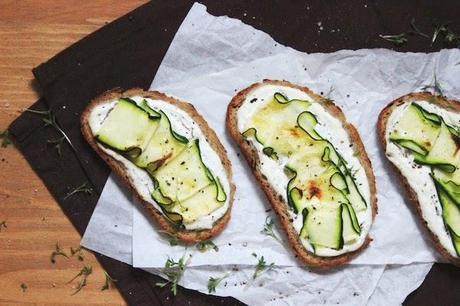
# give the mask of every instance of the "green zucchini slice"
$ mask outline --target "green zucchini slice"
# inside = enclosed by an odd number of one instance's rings
[[[432,171],[432,177],[435,182],[440,187],[448,194],[457,205],[460,205],[460,169],[458,168],[452,173],[448,173],[440,169],[434,168]]]
[[[175,133],[172,129],[170,121],[168,117],[164,112],[160,111],[159,113],[161,117],[159,121],[158,127],[148,143],[143,153],[133,161],[138,167],[147,168],[147,171],[151,174],[162,165],[173,159],[186,147],[188,140],[176,137]]]
[[[120,99],[114,107],[108,114],[101,127],[95,134],[95,139],[111,148],[126,154],[131,158],[138,156],[143,151],[151,137],[155,132],[158,126],[158,121],[150,118],[148,113],[139,108],[136,104],[125,99]]]
[[[449,228],[456,236],[460,236],[460,207],[457,205],[455,203],[443,189],[437,186],[438,195],[440,202],[442,206],[442,214],[444,221]]]
[[[209,170],[204,164],[201,158],[198,139],[195,139],[181,153],[161,167],[153,174],[158,184],[158,188],[163,196],[175,202],[180,202],[188,198],[194,194],[199,190],[207,186],[213,182],[213,178],[210,174]]]
[[[426,117],[428,112],[423,113],[420,106],[416,105],[415,103],[411,103],[406,109],[392,131],[391,130],[389,139],[399,144],[403,141],[406,140],[410,141],[417,145],[425,154],[430,151],[440,132],[440,125],[432,120],[432,116],[428,115],[429,119]],[[411,149],[415,147],[411,146],[406,148]],[[408,145],[404,141],[403,144]]]
[[[352,243],[358,239],[360,235],[360,227],[358,223],[357,218],[352,207],[348,204],[342,204],[342,209],[343,231],[343,239],[345,244],[349,244]]]
[[[304,232],[310,243],[315,247],[325,247],[337,250],[343,248],[343,241],[342,234],[343,230],[342,213],[342,205],[326,204],[322,203],[321,205],[309,207],[306,216],[304,226],[305,227]]]
[[[318,118],[308,110],[310,102],[295,99],[290,100],[283,94],[277,91],[272,99],[258,109],[245,125],[243,136],[247,139],[251,137],[263,146],[263,153],[277,160],[288,158],[285,165],[285,171],[289,179],[286,192],[288,204],[296,214],[302,214],[303,222],[299,235],[310,242],[314,250],[324,248],[341,249],[344,243],[352,243],[359,238],[361,231],[355,211],[366,209],[367,205],[359,191],[345,161],[330,142],[322,137],[315,129],[318,124]]]
[[[147,100],[145,99],[144,98],[138,106],[145,111],[146,111],[151,119],[160,119],[161,115],[160,113],[151,108],[148,104]],[[133,102],[135,103],[134,100]]]
[[[311,113],[311,112],[307,111],[300,113],[297,119],[297,123],[312,139],[316,140],[320,140],[324,139],[314,130],[315,125],[318,123],[316,116]]]
[[[459,160],[460,139],[456,135],[452,134],[446,124],[442,121],[439,134],[434,144],[428,154],[425,156],[418,154],[414,154],[414,161],[421,164],[429,165],[440,168],[445,171],[450,173],[455,171],[457,164]]]
[[[199,219],[200,218],[210,214],[223,205],[223,201],[218,201],[217,199],[215,185],[209,185],[203,188],[187,199],[178,202],[173,205],[170,211],[179,214],[183,219],[183,224],[189,224]]]
[[[298,114],[305,110],[310,106],[310,102],[301,100],[288,100],[281,94],[277,95],[279,101],[275,98],[271,99],[255,113],[245,125],[243,135],[246,138],[253,137],[261,144],[265,147],[273,148],[277,154],[290,155],[294,152],[312,143],[307,137],[304,137],[304,133],[298,126],[296,121]]]

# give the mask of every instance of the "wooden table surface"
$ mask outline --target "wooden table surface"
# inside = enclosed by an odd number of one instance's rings
[[[84,251],[84,261],[79,261],[75,256],[70,258],[57,257],[55,264],[51,263],[50,257],[57,241],[66,253],[70,255],[70,248],[79,246],[80,237],[38,177],[15,147],[10,145],[5,148],[0,147],[0,222],[6,220],[7,228],[0,228],[0,305],[36,304],[41,305],[98,305],[125,305],[124,301],[116,289],[101,291],[105,278],[103,270],[89,251]],[[31,69],[91,32],[146,2],[145,0],[93,0],[89,1],[71,0],[0,0],[0,130],[3,131],[20,113],[22,109],[29,106],[38,99],[40,94],[32,74]],[[94,272],[87,278],[87,285],[78,294],[71,296],[78,282],[67,284],[86,264],[92,266]],[[22,282],[28,286],[24,293],[21,287]]]

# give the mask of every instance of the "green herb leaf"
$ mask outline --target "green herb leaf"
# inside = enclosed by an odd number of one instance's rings
[[[155,285],[162,288],[169,284],[171,288],[171,292],[175,295],[177,294],[177,287],[178,283],[183,275],[188,264],[188,261],[191,256],[186,260],[186,256],[185,254],[177,261],[172,260],[174,259],[168,258],[165,264],[163,271],[164,276],[169,280],[166,282],[156,283]]]
[[[72,282],[76,279],[80,277],[82,277],[81,278],[76,288],[76,290],[70,295],[74,295],[76,294],[84,288],[87,284],[87,279],[90,274],[92,274],[92,267],[90,266],[84,266],[77,275],[68,282],[66,283],[68,284]]]
[[[90,186],[88,182],[86,182],[81,185],[77,187],[68,193],[67,194],[64,198],[64,200],[76,194],[81,192],[91,195],[93,190]]]
[[[82,246],[80,246],[74,249],[73,247],[70,248],[71,256],[77,255],[77,257],[79,261],[84,261],[84,257],[83,250]]]
[[[9,131],[7,130],[5,130],[0,132],[0,139],[2,139],[1,146],[1,147],[5,148],[12,143],[11,139],[9,137]]]
[[[66,258],[69,258],[67,254],[61,249],[58,242],[56,242],[55,249],[51,254],[51,261],[54,265],[55,261],[56,263],[55,258],[57,256],[62,256]]]
[[[28,288],[27,284],[25,283],[21,283],[21,285],[20,286],[23,292],[27,292],[26,291]]]
[[[447,28],[448,24],[446,23],[442,23],[444,24],[436,24],[435,27],[432,37],[431,41],[431,45],[435,44],[434,43],[440,35],[441,34],[447,32]]]
[[[64,137],[65,141],[69,144],[72,149],[72,150],[76,152],[76,150],[69,138],[59,125],[56,120],[56,118],[54,114],[51,110],[34,110],[26,108],[22,111],[42,116],[42,121],[44,122],[44,126],[51,126],[60,134]]]
[[[460,35],[456,33],[449,28],[450,23],[446,22],[448,23],[436,24],[435,23],[435,27],[431,41],[432,46],[439,37],[443,37],[445,42],[448,44],[453,45],[460,46]]]
[[[216,292],[216,288],[220,283],[223,279],[227,278],[230,274],[231,273],[228,273],[223,276],[218,278],[210,277],[209,278],[207,286],[209,294],[210,293]]]
[[[104,270],[105,278],[105,282],[103,286],[101,287],[101,291],[107,290],[111,288],[112,287],[114,282],[117,282],[117,280],[112,279],[109,274],[105,271]]]
[[[406,33],[400,33],[402,34],[394,35],[379,35],[379,37],[394,44],[394,45],[399,46],[404,45],[408,41]]]
[[[6,229],[7,227],[7,222],[6,224],[7,220],[3,220],[5,221],[0,222],[0,233],[3,227],[4,228]]]
[[[214,244],[211,240],[205,240],[197,243],[196,247],[199,251],[204,252],[208,251],[208,250],[212,249],[217,252],[219,251],[219,250],[218,246]]]
[[[256,266],[255,271],[252,277],[252,279],[255,279],[263,273],[270,270],[274,268],[274,263],[267,264],[264,258],[264,256],[260,256],[262,257],[258,258],[258,262]],[[252,254],[253,256],[257,258],[257,254],[253,253]]]
[[[271,237],[278,241],[278,242],[282,243],[278,236],[275,233],[273,229],[274,225],[274,220],[269,216],[267,216],[265,220],[264,227],[262,231],[260,233]]]

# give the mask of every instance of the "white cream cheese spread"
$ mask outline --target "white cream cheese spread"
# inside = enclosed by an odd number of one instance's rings
[[[189,139],[198,139],[200,144],[200,151],[204,162],[212,173],[219,178],[225,193],[230,195],[230,183],[228,179],[223,165],[217,153],[211,146],[206,139],[198,124],[193,120],[189,114],[177,107],[164,101],[145,98],[149,106],[156,111],[162,111],[167,115],[170,120],[173,130]],[[151,198],[151,191],[154,189],[152,180],[147,172],[116,152],[98,143],[98,146],[106,153],[122,163],[127,173],[131,179],[137,191],[143,200],[153,205],[158,211],[162,211],[158,204]],[[227,211],[229,206],[230,197],[227,197],[223,205],[211,213],[198,219],[190,224],[183,224],[187,230],[191,230],[210,229],[216,221],[220,219]],[[88,122],[94,136],[102,125],[109,112],[115,107],[117,100],[111,100],[97,106],[91,111]],[[140,104],[144,97],[134,96],[129,98]]]
[[[245,100],[237,111],[237,123],[239,132],[243,134],[246,124],[256,112],[273,98],[274,94],[278,92],[291,99],[297,99],[309,101],[312,103],[307,110],[316,116],[318,123],[315,129],[320,135],[331,143],[347,162],[349,167],[356,170],[355,179],[356,184],[367,204],[367,209],[356,213],[358,221],[361,227],[360,237],[351,244],[345,244],[342,249],[337,250],[329,248],[320,248],[316,249],[315,254],[321,256],[335,256],[356,250],[363,244],[368,233],[372,222],[372,210],[370,188],[365,171],[358,158],[355,156],[349,136],[343,126],[342,122],[329,113],[321,104],[314,101],[308,94],[301,90],[287,86],[273,85],[263,85],[254,89],[247,94]],[[278,160],[273,159],[263,153],[263,146],[252,137],[248,139],[257,149],[260,161],[259,168],[261,173],[265,176],[272,187],[284,200],[287,206],[287,188],[289,179],[284,170],[287,161],[287,157],[280,156]],[[293,221],[293,226],[299,234],[303,224],[302,215],[300,212],[296,215],[293,210],[289,210]],[[302,245],[309,251],[313,251],[312,245],[305,239],[301,238]]]

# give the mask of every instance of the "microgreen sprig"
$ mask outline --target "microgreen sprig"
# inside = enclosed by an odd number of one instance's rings
[[[65,200],[70,197],[76,194],[82,192],[91,195],[93,191],[88,182],[86,182],[81,185],[77,187],[68,193],[67,194],[64,198],[64,200]]]
[[[404,31],[403,33],[395,35],[379,35],[379,37],[383,39],[392,43],[397,46],[400,46],[406,43],[407,43],[408,39],[407,40],[407,35]]]
[[[196,244],[196,248],[201,252],[205,252],[211,249],[212,249],[217,252],[219,251],[219,250],[218,246],[214,244],[211,240],[203,240],[205,241],[201,241]]]
[[[223,279],[227,278],[230,274],[231,273],[228,273],[224,275],[225,276],[214,278],[216,277],[209,277],[208,284],[207,283],[208,293],[211,293],[216,292],[216,288],[220,283]]]
[[[189,262],[190,254],[187,260],[185,254],[177,261],[172,260],[174,259],[168,258],[163,269],[163,273],[169,281],[156,283],[156,287],[157,286],[162,288],[170,284],[171,291],[175,297],[177,293],[177,287],[178,283],[182,277]]]
[[[82,246],[80,246],[74,249],[73,247],[70,248],[71,256],[77,255],[77,257],[79,261],[84,261],[84,257],[83,250]]]
[[[450,44],[457,44],[457,46],[460,46],[460,35],[452,31],[449,27],[450,22],[445,23],[435,24],[435,28],[432,37],[431,41],[431,45],[433,45],[438,38],[442,36],[444,37],[445,42],[449,43]]]
[[[69,258],[67,254],[62,250],[58,242],[56,242],[55,249],[51,254],[51,255],[50,259],[53,264],[57,261],[54,259],[58,256],[62,256],[68,259]]]
[[[57,122],[54,113],[50,110],[35,110],[26,108],[24,111],[42,116],[42,121],[44,122],[44,126],[51,126],[57,130],[74,151],[76,151],[70,139],[62,129]],[[56,141],[56,147],[59,153],[60,151],[61,153],[61,147],[62,142],[58,143]]]
[[[258,258],[256,253],[252,253],[253,256],[258,259],[258,261],[257,265],[256,265],[254,273],[252,277],[253,280],[265,272],[270,270],[274,268],[274,263],[267,264],[264,258],[264,256],[261,256]]]
[[[77,275],[68,282],[67,281],[68,284],[72,282],[79,277],[81,277],[81,278],[77,286],[75,291],[71,294],[73,295],[77,294],[80,291],[87,285],[87,279],[90,274],[92,274],[92,267],[90,266],[84,266]]]
[[[275,233],[273,229],[274,225],[274,220],[269,216],[267,216],[265,220],[264,226],[260,233],[271,237],[281,243],[281,241],[277,235]]]
[[[114,282],[116,282],[118,281],[114,279],[105,271],[104,270],[105,278],[105,282],[103,286],[101,287],[101,291],[107,290],[111,288],[112,287]]]

